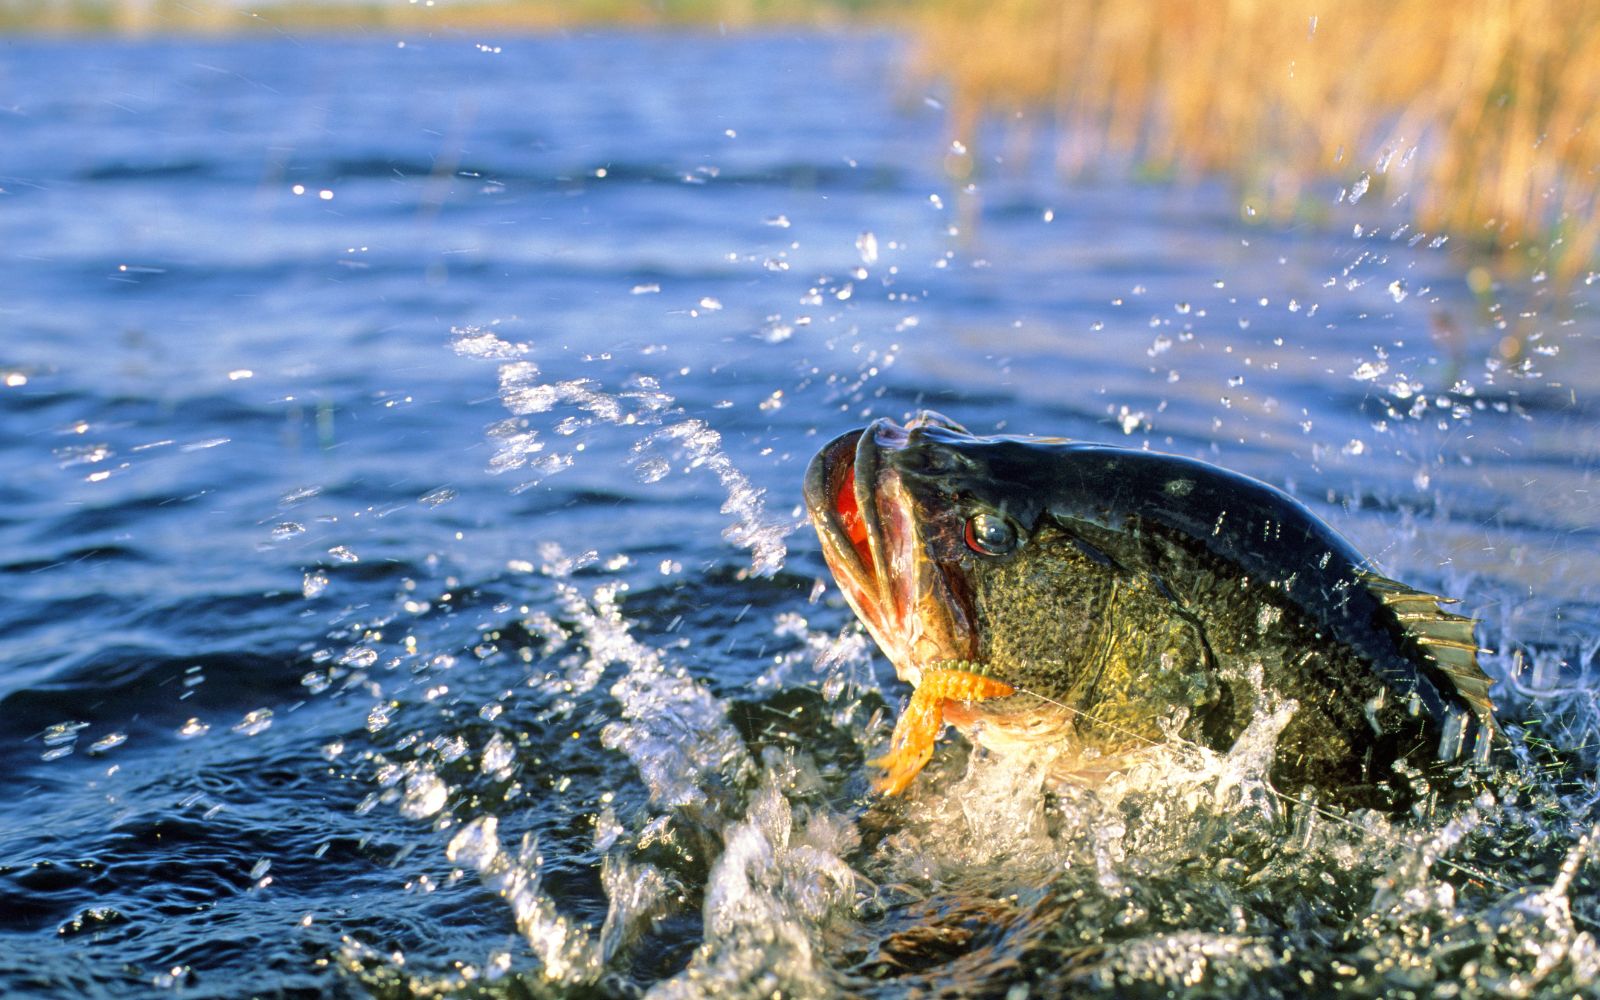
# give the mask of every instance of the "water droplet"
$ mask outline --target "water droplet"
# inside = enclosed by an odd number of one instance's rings
[[[508,778],[511,765],[514,761],[515,750],[502,733],[495,733],[486,744],[481,757],[481,770],[500,779]]]
[[[126,742],[128,738],[126,733],[114,732],[92,743],[88,749],[91,754],[103,753],[119,746]]]
[[[490,359],[502,359],[520,356],[527,350],[526,345],[509,343],[501,339],[493,333],[477,327],[459,327],[452,329],[451,347],[456,353],[463,356]]]
[[[272,725],[273,711],[268,708],[260,708],[247,713],[241,720],[232,727],[232,731],[244,736],[253,736],[265,731]]]
[[[353,646],[338,657],[337,662],[342,665],[366,669],[376,663],[378,655],[375,649],[363,646]]]
[[[452,862],[481,871],[486,870],[500,853],[500,847],[497,836],[498,817],[491,815],[485,815],[472,820],[453,837],[446,848],[446,858]]]
[[[304,574],[302,589],[303,596],[308,599],[315,598],[325,591],[330,582],[327,575],[319,571],[312,571]]]
[[[457,496],[457,491],[447,487],[441,487],[420,496],[418,502],[429,508],[435,508],[451,501]]]
[[[877,238],[871,231],[865,231],[858,236],[855,245],[860,255],[862,262],[869,267],[877,263],[879,256],[879,250]]]
[[[366,721],[366,728],[369,732],[376,733],[387,727],[391,722],[396,706],[389,702],[381,702],[370,708]]]
[[[42,740],[46,746],[52,747],[75,743],[80,731],[88,727],[89,723],[77,721],[70,721],[55,724],[48,726],[41,735]]]
[[[1370,185],[1370,176],[1364,171],[1360,176],[1351,186],[1350,190],[1349,201],[1352,205],[1358,202],[1365,194],[1368,190]]]
[[[177,731],[176,735],[181,739],[191,739],[203,735],[209,731],[210,726],[197,718],[189,718]]]
[[[634,473],[637,480],[643,483],[652,483],[657,482],[666,477],[671,471],[670,463],[666,459],[659,457],[648,457],[640,460],[635,466]]]
[[[403,816],[413,819],[424,819],[442,810],[448,801],[448,787],[432,770],[422,769],[407,777],[405,793],[399,809]]]

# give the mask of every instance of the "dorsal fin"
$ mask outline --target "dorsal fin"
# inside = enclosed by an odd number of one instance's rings
[[[1493,683],[1478,664],[1477,655],[1482,651],[1474,637],[1475,619],[1446,611],[1442,605],[1458,603],[1452,599],[1422,592],[1377,574],[1366,572],[1361,574],[1362,583],[1392,612],[1403,630],[1420,645],[1460,698],[1469,705],[1484,731],[1494,732],[1493,703],[1488,691]]]

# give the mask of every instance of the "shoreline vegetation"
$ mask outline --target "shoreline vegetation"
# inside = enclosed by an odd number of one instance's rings
[[[1511,265],[1571,281],[1595,266],[1600,247],[1600,4],[1587,0],[1459,0],[1443,15],[1434,0],[875,0],[268,0],[249,6],[242,0],[0,0],[0,34],[206,34],[391,30],[536,32],[585,27],[891,26],[911,36],[914,74],[948,86],[952,136],[965,149],[946,160],[954,180],[964,180],[988,157],[975,146],[982,122],[1004,122],[1012,140],[1028,141],[1031,131],[1050,136],[1055,163],[1068,178],[1114,169],[1155,179],[1231,175],[1252,211],[1277,219],[1325,214],[1328,188],[1399,203],[1418,232],[1453,235]]]
[[[1587,0],[1459,0],[1443,9],[1431,0],[1102,0],[940,0],[938,16],[920,19],[919,72],[950,81],[954,131],[971,135],[979,120],[1042,110],[1057,136],[1056,161],[1063,173],[1076,176],[1108,160],[1151,176],[1229,174],[1241,184],[1244,203],[1279,219],[1303,214],[1308,202],[1324,206],[1330,180],[1352,195],[1399,201],[1419,231],[1457,236],[1506,262],[1569,281],[1594,267],[1600,244],[1600,4]]]

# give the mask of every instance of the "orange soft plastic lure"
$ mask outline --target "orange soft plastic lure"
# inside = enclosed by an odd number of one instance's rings
[[[1014,694],[1014,688],[1005,683],[964,668],[973,664],[953,664],[948,667],[932,667],[925,669],[906,709],[897,722],[891,740],[891,752],[870,762],[874,766],[884,769],[886,773],[874,782],[874,790],[890,795],[898,795],[905,789],[931,758],[935,739],[944,726],[944,713],[947,702],[973,702]]]

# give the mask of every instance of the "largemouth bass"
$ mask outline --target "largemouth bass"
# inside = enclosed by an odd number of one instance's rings
[[[1047,751],[1063,777],[1092,785],[1157,747],[1199,747],[1225,754],[1262,712],[1288,716],[1277,736],[1268,778],[1280,794],[1322,788],[1342,804],[1396,808],[1414,800],[1423,777],[1452,773],[1452,761],[1486,761],[1496,726],[1487,677],[1478,665],[1474,620],[1443,610],[1448,601],[1388,579],[1303,505],[1277,488],[1196,460],[1055,438],[979,437],[938,414],[923,412],[903,427],[885,418],[833,440],[811,461],[804,495],[826,559],[845,597],[913,693],[896,726],[877,789],[900,794],[930,759],[935,738],[948,722],[996,753]]]

